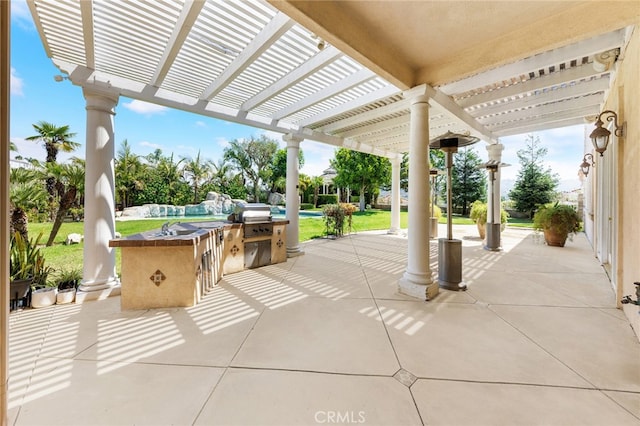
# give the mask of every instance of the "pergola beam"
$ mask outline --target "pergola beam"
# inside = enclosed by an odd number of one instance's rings
[[[210,84],[202,93],[201,99],[210,100],[223,90],[226,87],[262,54],[296,23],[280,11],[278,12],[270,22],[256,36],[229,66],[225,69],[223,73]]]
[[[361,69],[355,73],[313,94],[278,111],[272,115],[272,119],[276,120],[280,120],[285,117],[292,115],[322,101],[329,99],[343,92],[358,86],[363,83],[377,77],[374,73],[366,69]]]
[[[273,84],[246,101],[241,105],[240,109],[244,111],[248,111],[256,107],[274,97],[293,86],[302,81],[309,76],[325,67],[342,56],[342,53],[332,46],[329,46],[304,63],[302,65]]]
[[[547,74],[543,76],[494,90],[489,91],[457,100],[457,103],[463,108],[469,108],[474,106],[492,102],[496,102],[504,99],[521,96],[532,92],[541,91],[555,87],[559,88],[566,85],[593,77],[602,75],[603,73],[595,71],[592,65],[587,64],[572,68],[551,74]],[[600,78],[606,78],[608,81],[608,76]]]
[[[624,30],[618,30],[595,38],[581,41],[568,46],[560,47],[542,54],[532,56],[513,63],[509,64],[448,84],[440,86],[439,90],[448,95],[463,93],[481,87],[490,85],[500,81],[508,80],[516,76],[526,74],[535,69],[542,69],[568,62],[568,58],[580,58],[585,57],[616,48],[624,42]]]
[[[154,86],[160,86],[168,73],[172,65],[179,53],[202,9],[205,4],[205,0],[186,0],[180,15],[166,46],[157,68],[149,83]]]

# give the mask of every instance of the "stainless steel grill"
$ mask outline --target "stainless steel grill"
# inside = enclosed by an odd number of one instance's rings
[[[236,203],[234,211],[235,217],[235,221],[243,224],[245,263],[245,268],[254,268],[271,264],[271,240],[273,233],[273,228],[271,212],[271,206],[260,203],[241,203]]]
[[[271,223],[272,219],[271,212],[271,206],[263,203],[253,203],[237,202],[234,209],[236,221],[244,224],[263,223]]]

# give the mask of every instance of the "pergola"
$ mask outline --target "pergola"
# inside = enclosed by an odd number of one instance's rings
[[[196,0],[110,1],[90,0],[74,2],[27,0],[48,56],[73,84],[82,87],[87,103],[87,126],[84,291],[98,296],[117,283],[114,254],[107,246],[115,231],[113,197],[113,109],[121,96],[282,133],[288,145],[287,182],[287,255],[300,255],[298,240],[297,155],[301,141],[311,140],[390,158],[393,168],[391,233],[399,230],[399,174],[401,154],[410,152],[409,200],[409,253],[407,270],[399,285],[401,292],[427,300],[438,294],[429,269],[428,193],[429,189],[428,141],[449,131],[474,136],[486,141],[490,161],[500,161],[502,148],[498,137],[578,124],[597,115],[608,93],[617,62],[623,57],[638,11],[636,2],[618,2],[603,15],[594,14],[592,2],[513,2],[412,2],[216,1]],[[490,206],[489,223],[499,223],[499,204]],[[499,183],[489,188],[499,193]]]

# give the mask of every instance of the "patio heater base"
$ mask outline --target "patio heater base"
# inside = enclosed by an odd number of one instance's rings
[[[494,224],[486,223],[486,244],[484,247],[485,250],[494,251],[501,251],[502,249],[500,246],[500,240],[501,224]]]
[[[431,217],[430,220],[430,239],[434,239],[438,238],[438,218],[436,217]]]
[[[462,241],[455,239],[448,239],[442,238],[438,240],[438,275],[439,287],[445,289],[455,291],[463,291],[467,289],[467,285],[462,282]]]

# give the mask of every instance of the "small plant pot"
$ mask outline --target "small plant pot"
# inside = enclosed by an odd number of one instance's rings
[[[69,288],[71,289],[60,290],[57,294],[57,299],[56,303],[59,304],[66,304],[74,302],[76,293],[76,289],[74,288]]]
[[[53,287],[45,287],[33,291],[31,297],[31,306],[34,308],[40,308],[50,306],[56,303],[57,288]]]

